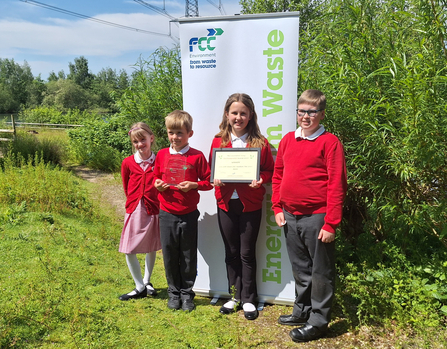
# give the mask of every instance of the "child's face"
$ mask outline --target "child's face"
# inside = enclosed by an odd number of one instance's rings
[[[193,135],[193,131],[187,132],[186,127],[182,127],[181,129],[172,129],[168,128],[167,130],[169,142],[171,143],[173,149],[178,152],[188,145],[188,141],[191,136]]]
[[[318,110],[317,106],[309,104],[299,104],[298,106],[297,119],[298,123],[302,130],[304,136],[309,136],[313,134],[319,127],[320,121],[324,119],[325,110],[318,111],[315,115],[311,117],[307,112],[302,116],[299,115],[301,111],[308,111],[310,112]]]
[[[241,102],[233,102],[230,106],[229,110],[226,114],[227,119],[232,128],[232,132],[235,136],[239,137],[246,133],[245,129],[247,126],[251,118],[251,114],[249,109]]]
[[[132,143],[134,147],[137,151],[138,152],[141,159],[146,160],[152,155],[151,146],[154,140],[154,136],[146,132],[144,132],[144,137],[142,138],[132,137]]]

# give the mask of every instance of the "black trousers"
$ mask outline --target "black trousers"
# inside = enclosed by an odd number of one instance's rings
[[[168,295],[170,298],[193,299],[195,295],[192,289],[197,275],[197,248],[198,224],[199,210],[183,215],[176,215],[160,210],[159,216],[160,228],[160,234],[165,271],[168,287]]]
[[[293,310],[293,315],[304,318],[309,317],[308,323],[321,329],[326,329],[330,321],[330,315],[335,289],[335,241],[330,243],[323,243],[318,238],[319,233],[324,223],[325,214],[302,215],[296,216],[284,210],[285,219],[287,223],[284,227],[287,248],[295,281],[296,298]]]
[[[262,213],[262,209],[250,212],[243,212],[243,203],[238,199],[232,199],[229,203],[229,211],[227,212],[218,207],[218,223],[225,247],[225,260],[230,293],[238,300],[240,300],[244,303],[255,303],[257,296],[256,271],[256,243],[259,231]]]

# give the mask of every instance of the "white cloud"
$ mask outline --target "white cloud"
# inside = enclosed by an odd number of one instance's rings
[[[95,17],[102,20],[149,31],[164,34],[164,36],[147,34],[129,30],[125,30],[83,19],[77,20],[68,20],[53,18],[48,19],[43,23],[35,23],[19,20],[0,20],[0,30],[2,37],[0,44],[1,55],[14,55],[19,49],[35,54],[55,56],[73,55],[118,56],[126,51],[153,50],[160,46],[171,45],[174,41],[168,37],[169,31],[169,20],[161,16],[135,13],[137,14],[109,14]],[[175,25],[171,25],[175,35],[179,36]]]

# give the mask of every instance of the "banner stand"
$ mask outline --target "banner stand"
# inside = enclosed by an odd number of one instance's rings
[[[269,141],[274,157],[280,141],[285,134],[296,129],[296,107],[297,97],[299,18],[297,12],[282,13],[188,18],[179,19],[184,109],[192,115],[194,135],[190,139],[190,146],[200,150],[208,157],[213,137],[218,133],[226,100],[232,93],[241,92],[250,95],[254,102],[261,132]],[[270,303],[292,305],[295,298],[295,286],[285,243],[283,230],[276,225],[271,205],[271,184],[266,184],[267,191],[263,206],[263,217],[257,244],[257,282],[260,305]],[[194,291],[199,295],[210,297],[216,302],[219,297],[230,297],[225,264],[224,247],[217,223],[217,209],[214,192],[200,192],[201,198],[198,208],[201,213],[199,220],[198,269]]]

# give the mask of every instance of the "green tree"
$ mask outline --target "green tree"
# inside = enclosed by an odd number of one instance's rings
[[[312,19],[318,17],[322,14],[320,10],[321,4],[325,2],[324,0],[241,0],[240,3],[242,7],[242,13],[246,14],[261,13],[287,12],[298,11],[300,12],[300,30],[304,30]]]
[[[42,105],[47,106],[55,107],[61,111],[65,111],[71,109],[76,109],[85,110],[90,108],[94,102],[94,98],[91,92],[84,89],[79,85],[69,79],[65,80],[60,79],[56,81],[47,82],[47,89],[44,94]]]
[[[38,76],[34,78],[33,82],[29,85],[28,86],[28,94],[29,92],[27,103],[26,102],[26,107],[36,107],[40,105],[42,103],[46,89],[46,87],[45,83],[41,78],[39,74]]]
[[[94,75],[89,71],[88,64],[88,60],[83,56],[74,59],[74,63],[69,62],[69,69],[70,73],[68,74],[67,79],[71,80],[80,86],[85,89],[89,89],[91,87],[94,77]]]
[[[15,62],[14,59],[0,59],[0,112],[13,112],[18,111],[21,106],[26,104],[30,93],[29,87],[33,82],[34,78],[30,68],[26,61],[21,65]]]

